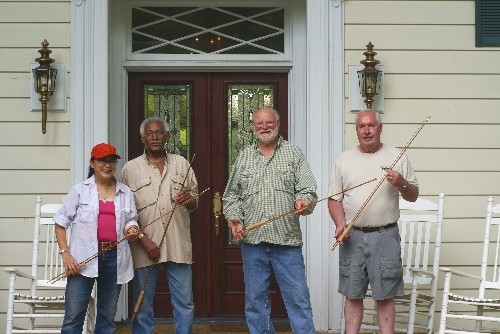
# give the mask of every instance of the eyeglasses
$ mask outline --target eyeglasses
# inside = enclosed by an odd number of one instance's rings
[[[255,123],[255,121],[253,124],[258,127],[261,127],[265,125],[268,127],[274,126],[277,123],[274,121],[268,121],[264,122],[259,122]]]
[[[107,160],[101,159],[97,159],[96,157],[95,161],[100,165],[103,166],[108,164],[108,165],[112,166],[117,164],[117,159],[105,159]]]
[[[145,133],[145,135],[146,137],[151,138],[155,135],[158,137],[165,135],[166,131],[156,130],[158,131],[149,131]]]

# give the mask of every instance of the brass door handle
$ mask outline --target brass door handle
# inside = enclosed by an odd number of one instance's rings
[[[219,218],[221,214],[222,204],[221,197],[219,192],[214,193],[213,206],[213,211],[215,219],[215,234],[217,240],[219,237]]]

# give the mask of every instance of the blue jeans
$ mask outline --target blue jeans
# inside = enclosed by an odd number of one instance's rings
[[[132,324],[132,329],[134,334],[149,334],[153,332],[153,301],[155,292],[158,273],[158,266],[162,265],[166,271],[171,295],[171,301],[173,308],[174,321],[176,334],[192,334],[192,327],[194,315],[194,308],[192,288],[192,270],[190,264],[183,264],[171,262],[165,262],[154,266],[146,286],[140,308],[135,317]],[[133,284],[133,290],[134,308],[139,295],[143,287],[150,270],[150,266],[135,269]]]
[[[305,267],[301,247],[284,246],[266,243],[254,245],[242,242],[240,244],[242,254],[245,285],[245,305],[246,321],[251,334],[276,333],[270,318],[271,310],[269,291],[269,286],[272,272],[273,270],[278,284],[280,288],[293,332],[303,334],[315,334],[308,286],[306,284]]]
[[[95,334],[111,334],[115,332],[116,326],[114,322],[121,285],[116,284],[117,278],[117,250],[112,250],[104,253],[98,257],[98,278],[93,278],[87,277],[79,274],[68,277],[65,295],[65,313],[61,333],[64,334],[82,333],[83,325],[94,283],[97,280],[97,311],[95,329]]]

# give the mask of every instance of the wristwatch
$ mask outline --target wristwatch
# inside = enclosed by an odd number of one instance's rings
[[[404,192],[408,189],[409,185],[408,181],[406,181],[405,185],[399,190],[402,192]]]
[[[63,249],[59,250],[59,252],[60,256],[61,255],[66,252],[70,253],[69,252],[69,249]]]
[[[142,239],[144,237],[144,233],[141,232],[140,234],[139,232],[138,239]]]

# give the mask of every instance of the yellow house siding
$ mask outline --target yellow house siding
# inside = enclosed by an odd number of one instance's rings
[[[417,55],[414,50],[384,50],[383,54],[379,56],[384,58],[384,70],[396,74],[402,73],[409,74],[423,74],[421,73],[434,74],[446,73],[453,74],[485,74],[498,73],[500,69],[491,65],[497,60],[500,55],[500,50],[488,50],[488,52],[467,51],[445,50],[419,50]],[[356,64],[365,57],[356,50],[351,50],[346,52],[346,64]]]
[[[422,1],[414,0],[398,1],[394,0],[384,1],[367,1],[345,0],[345,24],[368,24],[372,25],[383,24],[399,24],[406,25],[410,24],[415,25],[428,24],[432,25],[441,24],[466,24],[474,23],[474,1],[457,0],[451,1],[438,1],[434,0],[430,1]],[[432,12],[427,11],[432,6]],[[390,19],[387,18],[390,14]]]
[[[37,165],[37,169],[48,170],[68,170],[70,167],[70,156],[69,147],[65,146],[51,146],[45,147],[42,146],[38,147],[0,147],[0,156],[7,157],[11,160],[11,168],[15,170],[20,170],[24,169],[26,162],[26,157],[31,155],[36,156],[42,156],[45,158],[36,160]]]
[[[11,97],[0,97],[2,100],[2,110],[6,110],[0,116],[2,122],[41,122],[41,116],[40,112],[31,112],[31,103],[29,98],[23,95],[21,98]],[[51,122],[69,122],[69,116],[68,112],[64,113],[60,112],[49,112],[48,121]],[[27,80],[28,87],[23,87],[29,94],[30,84]],[[41,131],[41,124],[40,126],[40,133]],[[67,88],[68,91],[69,86]]]
[[[0,62],[0,71],[9,73],[13,72],[22,73],[26,71],[26,63],[37,63],[33,60],[39,56],[38,50],[41,46],[43,39],[37,42],[33,48],[29,48],[7,47],[0,49],[0,59],[8,59],[8,62]],[[66,64],[66,70],[70,71],[69,65],[70,65],[70,48],[56,48],[52,40],[48,38],[49,48],[54,52],[50,55],[56,59],[56,63]]]
[[[487,195],[494,195],[500,202],[500,67],[496,66],[500,53],[500,48],[475,48],[475,9],[473,0],[455,1],[367,1],[345,0],[345,76],[349,65],[357,65],[364,57],[365,46],[371,41],[384,68],[385,112],[382,116],[384,124],[382,140],[389,145],[403,147],[426,116],[431,116],[429,124],[425,126],[407,152],[420,182],[420,192],[423,197],[435,199],[438,192],[446,193],[445,216],[441,254],[441,265],[448,266],[478,274],[481,257]],[[354,117],[347,109],[349,95],[346,88],[345,139],[345,148],[354,147],[357,143],[354,127]],[[471,292],[474,287],[470,280],[458,279],[451,282],[453,288]],[[440,301],[439,297],[435,325],[439,320]],[[442,288],[442,277],[438,285],[440,297]]]
[[[52,58],[56,57],[55,49],[63,47],[69,46],[70,39],[70,28],[69,23],[4,23],[0,24],[0,34],[9,38],[2,42],[2,47],[16,47],[23,48],[27,47],[36,51],[41,48],[41,43],[46,38],[50,44],[49,47],[53,51]]]
[[[70,7],[68,4],[69,1],[42,1],[18,1],[0,2],[0,22],[5,23],[11,22],[14,23],[19,23],[23,24],[27,22],[48,23],[61,23],[66,24],[69,22],[70,14]]]
[[[0,180],[0,227],[3,232],[0,238],[0,267],[14,266],[26,272],[30,271],[35,200],[37,194],[44,194],[44,202],[59,202],[70,186],[70,146],[71,134],[69,109],[65,112],[51,112],[49,107],[47,132],[44,136],[41,131],[41,112],[32,112],[30,99],[31,79],[31,71],[30,66],[39,55],[38,50],[45,38],[50,43],[49,48],[53,51],[51,55],[59,64],[66,64],[67,74],[67,93],[69,97],[70,45],[70,20],[71,4],[70,0],[53,1],[0,1],[0,60],[0,135]],[[4,332],[8,284],[8,279],[2,268],[0,275],[0,332]],[[29,283],[25,280],[19,280],[20,286],[27,288]]]

